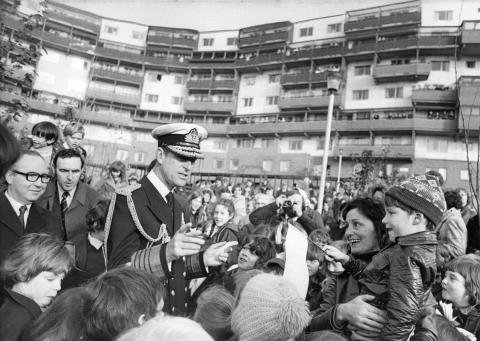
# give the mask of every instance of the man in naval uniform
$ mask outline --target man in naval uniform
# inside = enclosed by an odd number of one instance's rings
[[[152,272],[164,278],[168,294],[165,301],[165,312],[179,316],[185,316],[188,310],[189,296],[188,283],[190,279],[207,276],[209,266],[217,266],[226,261],[232,248],[224,243],[213,244],[204,251],[200,252],[201,247],[205,242],[199,231],[190,231],[190,224],[184,224],[184,213],[182,207],[171,191],[176,187],[183,187],[188,180],[196,159],[203,158],[199,145],[200,141],[207,137],[207,132],[202,126],[178,123],[159,126],[152,131],[152,135],[158,142],[155,166],[139,183],[118,191],[112,200],[107,217],[106,226],[107,247],[105,252],[108,259],[108,269],[126,264]]]

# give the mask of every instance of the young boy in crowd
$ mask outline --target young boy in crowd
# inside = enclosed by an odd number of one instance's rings
[[[53,123],[48,121],[43,121],[36,124],[32,127],[32,140],[33,144],[31,149],[37,151],[46,161],[50,165],[50,169],[54,157],[59,148],[56,145],[58,138],[59,134],[57,126]]]
[[[309,236],[307,252],[307,266],[309,274],[309,284],[306,299],[309,304],[310,310],[312,311],[318,308],[320,303],[322,300],[322,283],[326,277],[324,253],[321,248],[331,242],[329,235],[319,230],[313,230]]]
[[[385,196],[386,213],[383,222],[386,226],[390,239],[393,243],[379,252],[365,268],[357,274],[361,294],[369,294],[375,296],[375,300],[370,303],[377,307],[387,311],[388,320],[381,330],[380,335],[361,335],[373,340],[390,340],[394,341],[407,340],[413,330],[422,309],[426,305],[436,273],[436,252],[437,240],[434,230],[446,209],[443,193],[436,180],[425,176],[419,176],[410,178],[400,184],[389,189]],[[345,269],[349,270],[349,257],[339,257],[338,250],[330,252],[328,245],[325,250],[329,255],[345,264]],[[364,331],[355,331],[359,334]]]

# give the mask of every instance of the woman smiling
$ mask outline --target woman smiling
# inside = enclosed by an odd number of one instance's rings
[[[363,330],[374,333],[379,332],[382,326],[387,321],[385,312],[368,304],[375,297],[368,295],[359,295],[359,286],[354,277],[356,269],[349,269],[345,273],[335,278],[325,290],[324,297],[319,309],[315,311],[314,317],[311,324],[311,331],[330,329],[346,334],[350,334],[346,327],[357,330]],[[382,220],[385,215],[384,205],[369,198],[359,198],[347,203],[343,209],[342,216],[348,226],[344,235],[347,241],[351,256],[360,262],[369,263],[374,255],[382,248],[388,244],[388,236]]]

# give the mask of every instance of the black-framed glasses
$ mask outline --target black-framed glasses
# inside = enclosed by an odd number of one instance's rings
[[[12,170],[12,172],[25,176],[26,180],[30,182],[35,182],[40,178],[42,183],[49,183],[52,177],[48,174],[41,174],[34,172],[28,172],[26,173],[15,170]]]

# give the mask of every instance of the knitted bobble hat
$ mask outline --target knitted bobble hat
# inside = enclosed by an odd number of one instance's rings
[[[282,277],[269,274],[262,274],[254,277],[247,283],[241,294],[238,305],[233,312],[231,321],[232,329],[240,341],[284,341],[297,336],[305,329],[310,322],[310,313],[306,301],[300,297],[292,284]]]
[[[414,210],[423,214],[436,225],[441,221],[443,214],[446,210],[446,204],[443,192],[436,179],[433,177],[422,175],[423,176],[412,177],[396,186],[394,186],[387,191],[385,195],[389,196]]]

